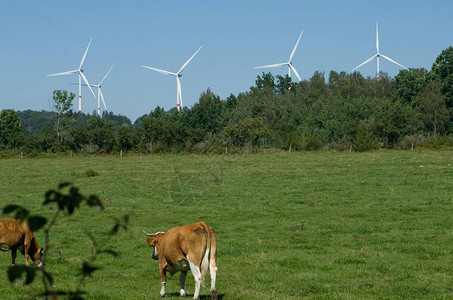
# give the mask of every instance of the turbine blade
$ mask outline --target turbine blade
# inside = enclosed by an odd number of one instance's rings
[[[409,70],[408,68],[404,66],[390,58],[384,55],[381,54],[379,55],[386,59],[395,64],[407,70]]]
[[[291,69],[298,79],[300,81],[302,81],[301,78],[298,73],[296,69],[290,64],[289,65],[290,69]]]
[[[80,85],[77,83],[69,83],[72,85]],[[86,86],[86,84],[85,83],[81,83],[81,85]]]
[[[88,87],[95,98],[96,98],[96,96],[91,87],[91,86],[87,80],[87,79],[83,73],[81,72],[79,72],[80,76],[81,76],[85,83]]]
[[[351,72],[357,69],[373,60],[377,55],[376,53],[375,55],[374,55],[359,65],[353,69],[352,68]]]
[[[379,53],[379,35],[378,28],[378,24],[376,21],[376,45],[377,53]]]
[[[100,86],[109,74],[110,72],[113,68],[115,64],[116,63],[114,63],[103,78],[98,85],[99,86]]]
[[[95,87],[98,88],[98,85],[90,84],[91,87]],[[69,83],[72,85],[78,85],[78,83]],[[81,83],[82,86],[88,86],[84,83]]]
[[[177,76],[177,74],[172,72],[167,71],[155,68],[144,65],[142,65],[142,67],[152,70],[156,71],[163,74],[168,75]]]
[[[107,109],[103,95],[102,91],[99,87],[99,93],[101,97],[102,102],[104,106],[104,108],[107,112],[108,109]]]
[[[80,64],[79,69],[81,69],[87,54],[89,48],[92,41],[92,39],[90,39],[90,40],[87,47],[85,52],[83,56]]]
[[[58,73],[51,74],[46,76],[50,76],[48,77],[52,76],[67,75],[69,75],[75,73],[79,72],[77,71],[79,70],[71,70],[73,71],[69,71]]]
[[[297,47],[302,36],[303,32],[303,30],[302,30],[296,43],[291,53],[289,60],[290,63],[293,57]]]
[[[260,68],[278,67],[285,66],[289,64],[287,63],[277,63],[279,64],[275,64],[260,66],[254,67],[255,69]]]
[[[177,73],[178,74],[180,74],[182,71],[189,63],[201,49],[204,46],[200,46],[200,48],[190,57],[180,69]]]

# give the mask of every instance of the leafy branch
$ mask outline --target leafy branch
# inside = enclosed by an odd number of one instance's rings
[[[9,281],[12,282],[21,278],[25,273],[25,285],[31,284],[34,280],[37,272],[41,272],[41,277],[44,288],[44,296],[46,300],[50,296],[54,299],[58,299],[58,296],[67,296],[68,299],[82,299],[85,293],[82,289],[85,280],[100,268],[93,265],[93,263],[96,259],[98,254],[109,254],[117,257],[118,253],[110,249],[100,249],[93,234],[87,233],[92,242],[93,247],[95,248],[94,255],[91,256],[90,262],[84,261],[81,266],[79,272],[81,277],[75,291],[68,292],[55,290],[54,280],[51,274],[46,271],[46,261],[50,243],[50,232],[59,217],[63,212],[67,216],[71,216],[84,203],[88,206],[96,209],[103,210],[103,205],[99,198],[95,195],[85,196],[79,192],[79,189],[68,182],[63,182],[58,185],[58,189],[51,189],[45,193],[45,199],[42,205],[56,205],[57,209],[49,223],[46,217],[31,215],[29,210],[19,205],[9,205],[3,208],[3,214],[9,214],[14,213],[14,217],[22,221],[27,221],[29,227],[32,232],[37,231],[43,228],[45,237],[44,246],[44,253],[42,259],[42,267],[19,265],[10,266],[7,271]],[[115,223],[109,232],[110,236],[116,234],[120,228],[127,230],[130,216],[126,215],[118,219],[115,219]]]

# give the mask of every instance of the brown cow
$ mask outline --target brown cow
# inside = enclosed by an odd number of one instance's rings
[[[210,291],[212,299],[217,299],[217,292],[215,287],[217,267],[216,265],[217,253],[216,235],[213,229],[204,222],[200,222],[182,226],[173,227],[166,232],[158,232],[154,234],[144,233],[154,238],[147,238],[147,243],[153,247],[152,259],[159,259],[159,267],[161,278],[161,287],[160,296],[165,297],[166,272],[169,271],[172,276],[179,271],[181,272],[179,281],[181,287],[180,296],[186,296],[184,288],[187,272],[190,268],[195,280],[195,286],[194,299],[199,299],[200,285],[204,285],[204,275],[209,265],[211,281],[211,286]]]
[[[0,250],[6,251],[11,250],[12,252],[12,265],[15,265],[16,253],[18,249],[25,257],[25,262],[28,267],[29,263],[29,255],[37,267],[43,266],[42,265],[43,248],[39,248],[37,241],[32,232],[29,228],[27,222],[12,218],[0,219]]]

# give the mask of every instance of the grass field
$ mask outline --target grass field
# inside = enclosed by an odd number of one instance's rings
[[[218,237],[218,270],[217,290],[223,299],[453,299],[453,151],[379,151],[366,153],[303,152],[299,153],[268,152],[246,155],[214,156],[192,155],[158,155],[125,157],[99,156],[0,160],[0,207],[13,203],[23,205],[34,213],[49,217],[55,212],[53,208],[41,206],[44,193],[62,181],[72,181],[85,195],[97,194],[106,206],[103,212],[84,207],[72,216],[60,218],[51,234],[51,245],[47,266],[56,279],[57,289],[74,290],[77,284],[77,269],[83,261],[90,259],[91,243],[86,232],[94,234],[98,241],[119,252],[121,257],[100,256],[94,264],[101,267],[84,286],[87,299],[158,299],[160,286],[158,263],[150,258],[151,250],[142,231],[161,231],[175,225],[204,220],[216,230]],[[6,273],[11,253],[0,253],[0,293],[2,299],[32,299],[44,290],[38,279],[29,287],[9,283]],[[111,237],[107,233],[114,219],[128,213],[131,217],[129,229]],[[176,275],[167,281],[167,299],[178,299],[179,283]],[[187,294],[194,295],[193,278],[190,274],[186,283]],[[43,244],[43,233],[36,232],[39,243]],[[208,289],[202,289],[201,296],[209,295]],[[18,263],[22,262],[24,256],[18,256]],[[86,176],[97,172],[98,176]]]

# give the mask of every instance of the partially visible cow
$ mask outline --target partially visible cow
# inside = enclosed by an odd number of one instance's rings
[[[15,265],[16,251],[19,250],[25,257],[25,262],[28,267],[29,264],[29,255],[36,266],[40,267],[42,264],[43,249],[39,247],[37,241],[32,232],[29,228],[27,222],[12,218],[0,219],[0,250],[5,251],[12,250],[12,265]]]
[[[166,271],[173,275],[180,270],[181,274],[179,280],[181,289],[180,296],[186,296],[184,288],[187,272],[190,268],[195,280],[195,286],[194,299],[199,299],[200,285],[204,285],[205,273],[209,265],[211,281],[210,291],[212,299],[217,299],[217,292],[215,287],[217,267],[216,265],[217,253],[216,235],[213,229],[204,222],[200,222],[182,226],[173,227],[166,232],[159,232],[152,234],[144,232],[147,236],[153,236],[147,239],[147,243],[153,247],[152,259],[159,260],[159,267],[161,278],[161,287],[160,296],[165,297]]]

